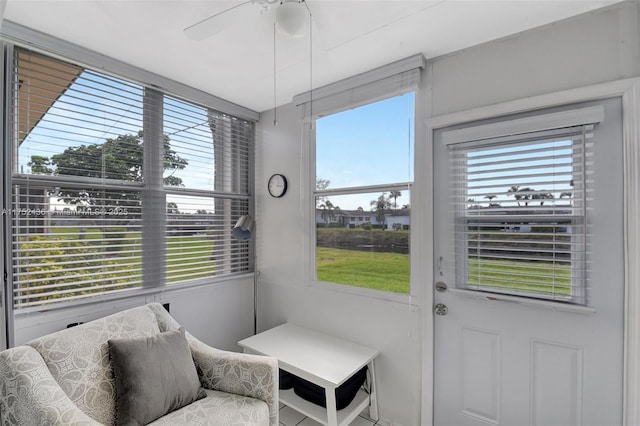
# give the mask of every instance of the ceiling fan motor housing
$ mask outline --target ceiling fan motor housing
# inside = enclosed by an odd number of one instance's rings
[[[308,27],[308,12],[303,2],[296,0],[284,0],[276,9],[276,27],[281,34],[292,37],[299,38],[304,36]]]

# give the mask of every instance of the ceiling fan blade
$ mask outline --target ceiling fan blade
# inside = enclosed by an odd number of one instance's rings
[[[184,29],[185,35],[189,38],[197,41],[201,41],[214,35],[224,30],[224,29],[240,23],[242,20],[246,19],[246,11],[243,10],[243,6],[252,3],[252,0],[248,0],[234,6],[200,21]]]

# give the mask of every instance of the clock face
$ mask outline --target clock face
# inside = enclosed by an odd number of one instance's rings
[[[269,194],[273,197],[278,198],[282,197],[286,193],[287,187],[287,181],[284,175],[280,174],[275,174],[270,177],[268,184],[268,188]]]

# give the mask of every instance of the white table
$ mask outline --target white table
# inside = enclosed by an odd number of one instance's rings
[[[327,408],[309,402],[297,396],[292,389],[280,391],[280,401],[320,423],[329,426],[346,426],[358,416],[369,405],[369,417],[378,421],[378,414],[375,381],[374,359],[379,355],[380,351],[342,339],[298,326],[287,323],[237,342],[246,352],[271,356],[278,359],[280,368],[325,388]],[[336,411],[335,389],[366,365],[369,369],[371,380],[369,395],[361,389],[347,408]]]

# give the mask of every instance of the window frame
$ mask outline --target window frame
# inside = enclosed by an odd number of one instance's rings
[[[568,129],[582,127],[584,131],[590,126],[596,125],[604,119],[604,109],[600,105],[543,114],[533,114],[529,117],[512,120],[504,117],[494,123],[477,125],[469,124],[460,128],[442,130],[442,144],[449,148],[450,162],[457,145],[470,145],[477,144],[483,147],[490,146],[489,140],[502,141],[507,146],[521,143],[532,136],[540,136],[540,144],[552,139],[556,132],[563,133]],[[589,236],[586,229],[590,226],[590,208],[587,204],[589,198],[588,193],[594,185],[591,181],[588,186],[581,188],[583,196],[580,200],[580,205],[572,208],[572,214],[565,216],[584,229],[583,233],[571,233],[571,247],[578,246],[582,251],[571,253],[571,288],[577,291],[564,299],[551,297],[535,296],[525,292],[492,291],[491,289],[474,288],[467,282],[468,266],[468,250],[467,239],[460,240],[456,236],[451,237],[454,242],[455,287],[450,291],[475,294],[481,297],[494,297],[500,300],[525,301],[534,304],[566,305],[571,310],[589,310],[589,277],[587,273],[589,260]],[[572,167],[582,167],[581,175],[583,179],[578,186],[587,184],[587,175],[591,174],[591,169],[586,160],[592,150],[588,148],[584,133],[577,142],[574,130],[571,139],[572,153],[578,143],[582,152],[580,159],[581,163],[572,163]],[[454,215],[451,232],[458,234],[461,227],[466,226],[468,219],[481,219],[483,215],[460,214],[459,209],[451,205]],[[465,203],[467,194],[456,188],[454,198],[456,203]],[[531,214],[532,220],[541,215]],[[576,263],[583,265],[576,269]],[[496,148],[500,142],[492,146]],[[451,174],[451,164],[448,170]]]
[[[9,26],[8,32],[13,34],[18,39],[2,42],[4,69],[14,70],[14,52],[18,48],[68,63],[76,64],[84,70],[91,70],[100,74],[141,85],[144,89],[143,129],[147,140],[152,140],[154,135],[162,137],[163,108],[157,108],[158,99],[169,96],[206,109],[228,115],[249,122],[254,126],[259,117],[257,113],[178,83],[146,72],[75,46],[45,36],[39,37],[29,30],[14,24]],[[150,196],[145,208],[150,211],[142,221],[142,232],[146,233],[143,239],[143,257],[150,256],[155,259],[161,259],[161,268],[142,267],[143,283],[141,287],[135,287],[119,293],[98,294],[76,300],[63,300],[38,306],[15,309],[13,302],[13,272],[8,273],[2,294],[5,310],[6,330],[11,334],[13,318],[15,314],[42,310],[43,306],[48,310],[61,309],[73,306],[97,303],[107,300],[123,299],[162,292],[172,288],[182,289],[205,284],[213,284],[243,277],[254,269],[253,259],[254,243],[250,241],[246,261],[247,269],[227,275],[215,276],[203,280],[185,281],[170,283],[158,279],[165,273],[166,263],[164,237],[166,230],[166,203],[162,203],[158,197]],[[10,167],[3,167],[5,177],[2,192],[3,209],[11,209],[13,183],[22,179],[40,183],[60,186],[60,182],[68,181],[77,187],[102,180],[82,177],[26,175],[22,178],[19,173],[14,173],[13,132],[18,123],[11,119],[4,126],[2,160],[10,162]],[[162,144],[145,143],[144,148],[143,166],[144,182],[100,182],[100,188],[115,189],[129,188],[141,191],[141,198],[161,191],[164,200],[168,191],[162,187]],[[247,178],[249,187],[247,194],[236,194],[207,191],[207,198],[242,199],[248,203],[248,213],[254,213],[254,166],[255,128],[249,146]],[[5,238],[3,261],[7,268],[13,270],[12,238]],[[11,94],[13,73],[3,73],[3,91]],[[11,97],[7,96],[2,106],[2,121],[13,108]],[[5,216],[3,226],[6,236],[12,236],[12,221]],[[39,43],[20,43],[21,35],[28,39],[33,35]],[[52,54],[51,50],[73,53],[74,60],[64,55]],[[92,64],[87,59],[97,58],[108,66]],[[157,167],[147,167],[151,158],[156,158]],[[7,340],[10,345],[14,337],[9,335]],[[121,77],[131,71],[132,77]],[[149,81],[155,81],[163,85],[150,84]],[[7,39],[6,34],[3,26],[3,38]],[[43,48],[42,44],[56,49]],[[227,111],[219,106],[228,107]]]
[[[310,241],[308,246],[310,251],[308,255],[309,263],[309,275],[312,286],[348,294],[368,297],[395,302],[408,303],[416,296],[413,281],[411,254],[413,250],[409,248],[409,293],[398,293],[345,284],[324,281],[317,279],[317,269],[316,265],[317,259],[316,196],[333,196],[388,192],[394,190],[405,191],[409,192],[409,201],[412,205],[414,182],[407,181],[365,186],[334,188],[321,190],[317,190],[315,186],[316,180],[316,120],[325,116],[343,112],[348,108],[340,108],[333,112],[306,118],[303,122],[303,139],[309,150],[308,155],[309,172],[308,179],[310,183],[309,187],[310,199],[309,204],[311,208],[309,216],[311,218],[309,228]],[[378,96],[357,105],[351,104],[349,109],[361,107],[410,93],[414,93],[414,106],[420,93],[417,88],[406,89],[396,91],[385,96]],[[412,149],[415,149],[416,120],[418,115],[417,108],[414,108],[414,140]],[[371,223],[371,217],[365,214],[363,223]],[[411,243],[412,237],[413,227],[410,226],[409,239]],[[413,223],[413,208],[410,217],[410,223]],[[414,154],[414,165],[416,160]]]
[[[316,158],[316,145],[315,120],[323,116],[336,113],[408,93],[414,91],[414,171],[418,158],[418,141],[425,138],[424,127],[418,122],[424,113],[422,82],[427,63],[423,54],[417,54],[352,77],[296,95],[292,103],[298,107],[302,123],[302,137],[301,158],[307,166],[306,172],[300,171],[306,191],[302,195],[301,200],[306,207],[306,229],[304,257],[306,261],[305,273],[311,286],[332,291],[410,305],[414,304],[422,291],[414,283],[418,265],[410,258],[417,252],[416,248],[421,244],[416,237],[418,226],[410,227],[410,249],[409,294],[403,294],[325,282],[316,280],[316,224],[315,220]],[[421,210],[420,203],[416,203],[421,197],[411,194],[412,218],[420,214],[415,210]]]

